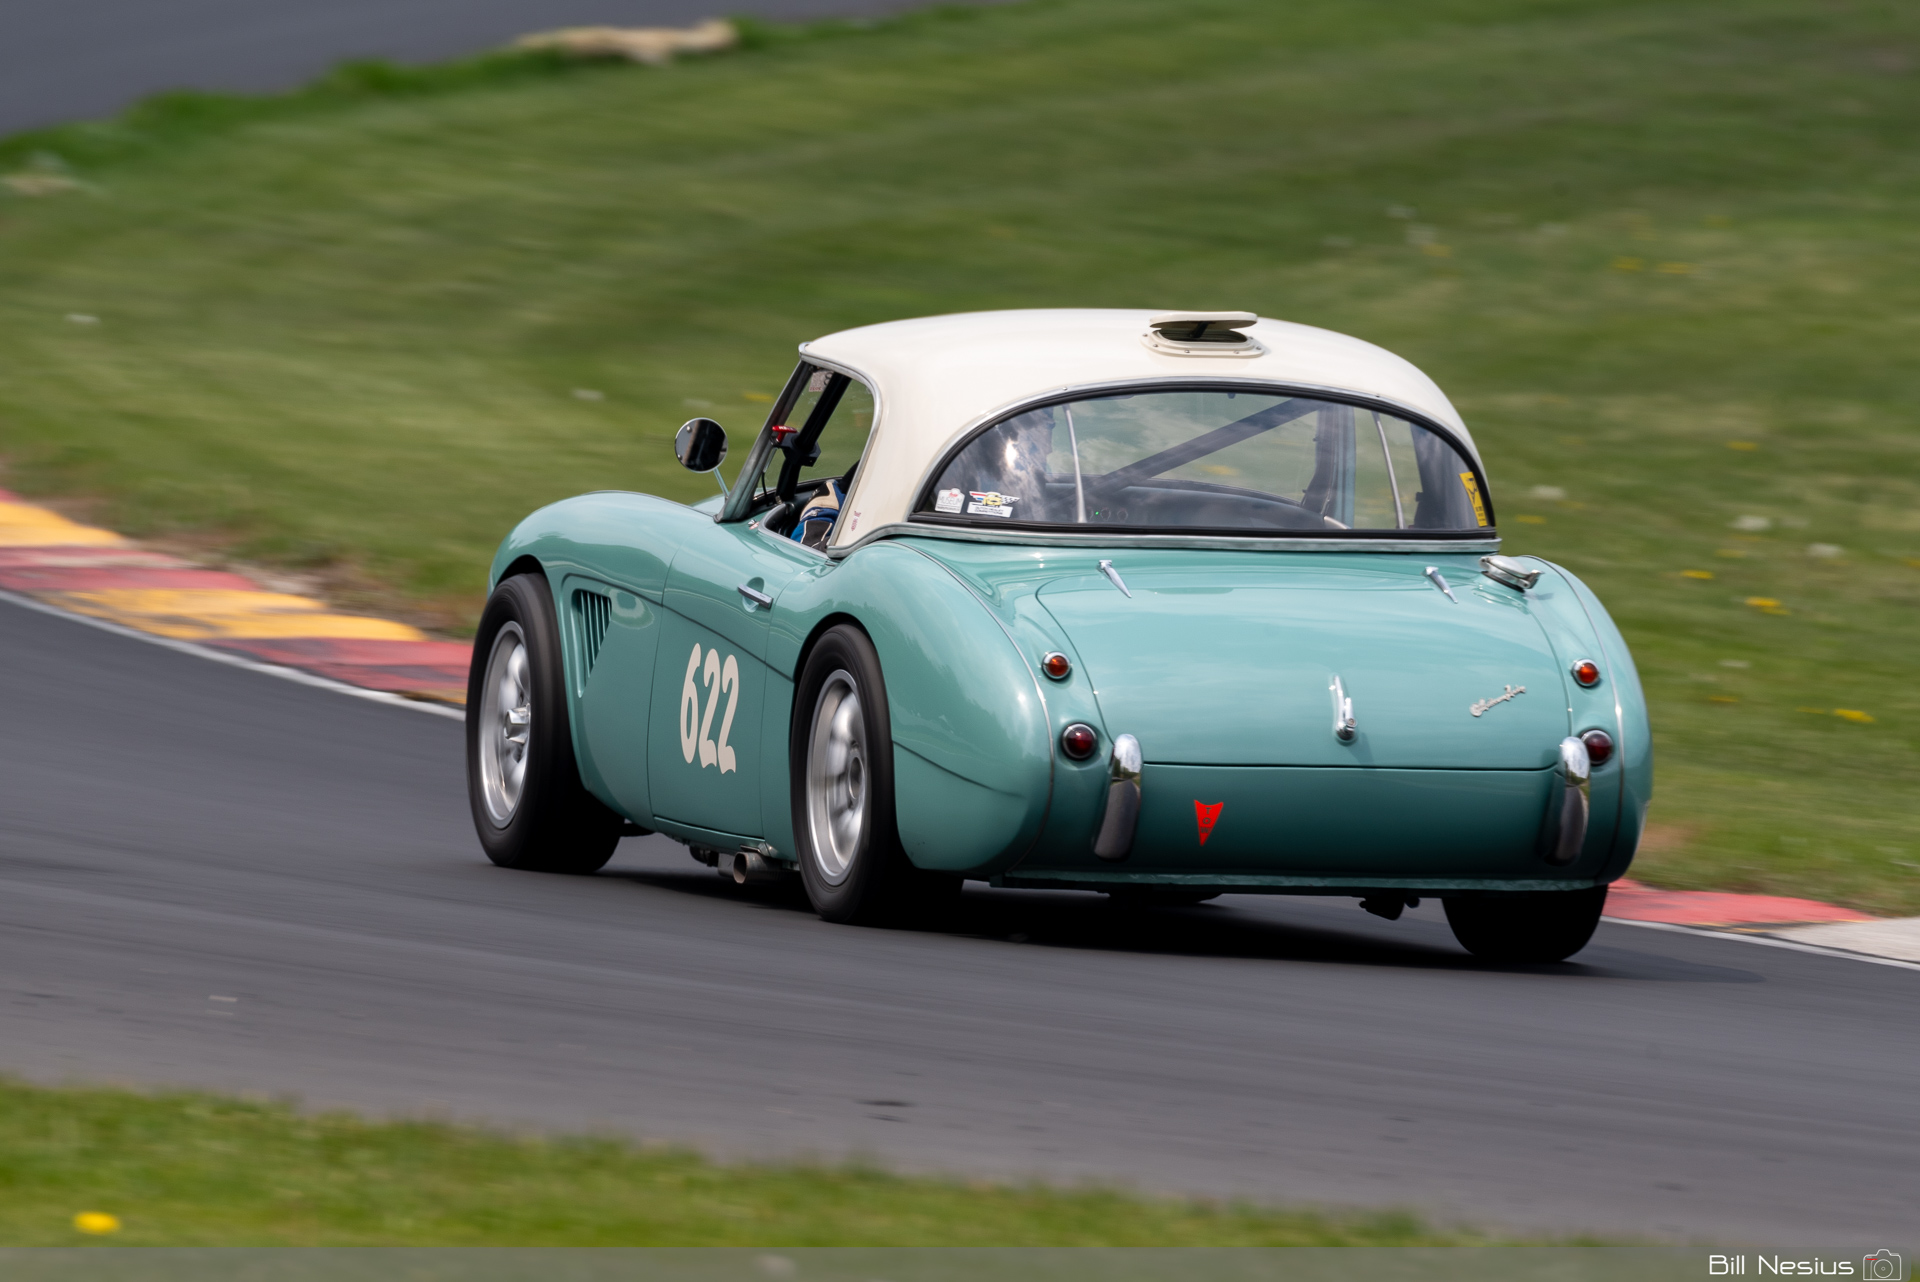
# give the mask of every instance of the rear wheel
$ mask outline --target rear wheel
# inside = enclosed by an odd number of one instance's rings
[[[791,750],[793,817],[801,874],[810,902],[821,917],[829,921],[870,923],[890,918],[958,889],[958,880],[915,870],[900,847],[895,818],[890,723],[885,687],[878,656],[869,638],[856,627],[841,624],[825,633],[813,647],[796,689]]]
[[[1444,910],[1457,941],[1470,953],[1485,960],[1511,962],[1558,962],[1578,952],[1590,941],[1607,900],[1605,885],[1576,891],[1529,892],[1444,899]]]
[[[580,780],[570,735],[559,630],[548,585],[539,575],[518,575],[502,581],[487,604],[477,635],[469,677],[466,732],[470,805],[482,847],[495,864],[516,869],[590,874],[608,862],[620,837],[623,819],[586,791]]]

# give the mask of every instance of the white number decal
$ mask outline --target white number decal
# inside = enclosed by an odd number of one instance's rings
[[[736,757],[734,749],[727,742],[739,695],[739,672],[736,657],[730,654],[726,659],[721,677],[721,689],[728,691],[728,701],[719,736],[717,753],[719,768],[722,774],[736,770]]]
[[[679,735],[684,758],[689,764],[694,761],[699,738],[697,722],[699,711],[699,694],[695,679],[700,666],[701,648],[696,642],[693,648],[683,683],[679,708]]]
[[[684,759],[690,764],[698,757],[701,768],[717,764],[721,773],[737,772],[736,750],[727,743],[739,700],[740,674],[736,655],[727,655],[723,662],[716,649],[704,651],[697,642],[692,649],[684,677],[679,708],[679,734]],[[722,692],[727,695],[727,703],[717,742],[709,735]],[[701,683],[705,686],[708,697],[703,715],[700,705]]]
[[[721,662],[717,650],[709,649],[706,655],[703,673],[703,679],[708,695],[705,711],[699,727],[699,755],[702,768],[716,763],[718,758],[717,748],[710,736],[711,727],[718,703]]]

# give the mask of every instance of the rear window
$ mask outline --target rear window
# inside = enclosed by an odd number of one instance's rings
[[[1088,398],[1022,412],[983,431],[953,457],[917,509],[922,515],[966,524],[1302,533],[1478,530],[1492,525],[1492,509],[1473,467],[1446,438],[1408,420],[1354,405],[1281,393],[1215,390],[1168,390]]]

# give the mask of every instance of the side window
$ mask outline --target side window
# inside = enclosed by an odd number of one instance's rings
[[[782,422],[772,426],[775,447],[757,484],[768,486],[756,504],[767,512],[767,529],[821,549],[832,535],[874,421],[874,399],[870,389],[858,379],[823,369],[808,371]]]
[[[817,460],[802,467],[798,481],[801,486],[826,477],[839,478],[848,476],[863,453],[873,424],[874,402],[871,391],[859,380],[838,376],[845,385],[816,440],[820,452]]]

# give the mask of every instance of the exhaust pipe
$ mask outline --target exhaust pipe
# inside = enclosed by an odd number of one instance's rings
[[[1125,859],[1130,853],[1136,830],[1141,800],[1142,754],[1137,738],[1129,734],[1115,736],[1110,763],[1110,780],[1102,825],[1094,843],[1094,853],[1102,860],[1118,862]]]
[[[792,874],[768,858],[759,847],[742,847],[732,856],[731,861],[722,866],[723,875],[730,875],[735,884],[744,885],[751,882],[781,881]]]

